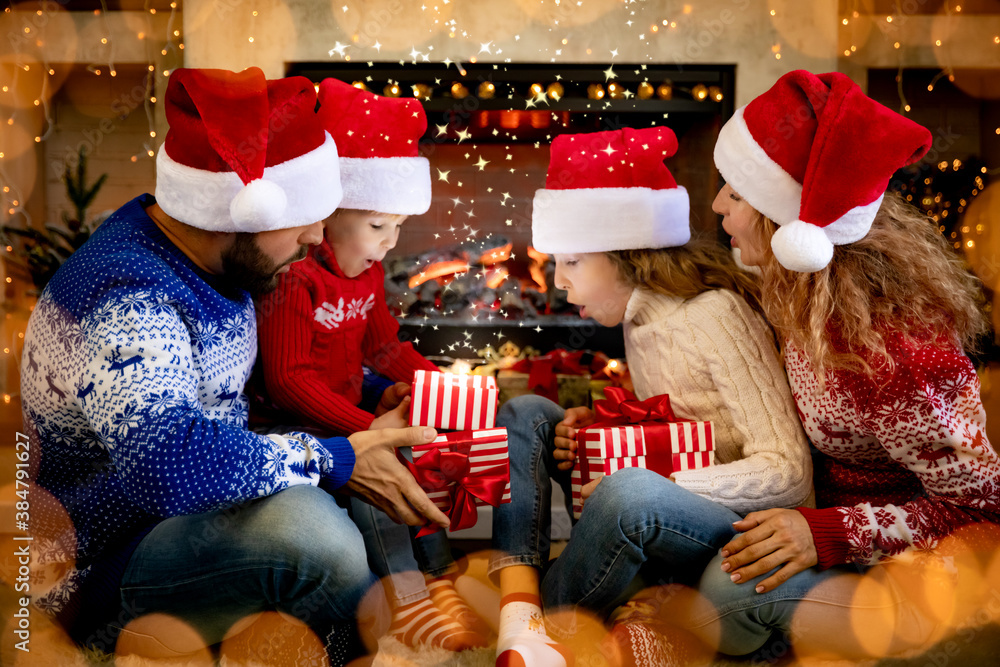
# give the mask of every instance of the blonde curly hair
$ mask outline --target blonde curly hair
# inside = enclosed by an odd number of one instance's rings
[[[892,372],[894,365],[886,350],[885,333],[899,331],[908,342],[946,336],[969,352],[976,349],[977,338],[989,329],[983,310],[982,285],[951,250],[931,219],[893,193],[887,193],[868,234],[857,242],[836,246],[829,266],[815,273],[796,273],[781,266],[770,251],[770,241],[778,225],[758,212],[750,227],[753,247],[762,248],[761,283],[763,311],[782,340],[789,339],[809,356],[822,388],[827,370],[848,369],[874,375],[878,368]],[[841,350],[833,348],[830,332],[835,330],[843,345]]]
[[[642,287],[663,295],[689,299],[707,291],[718,289],[726,289],[738,294],[756,311],[764,315],[761,305],[760,290],[756,277],[738,266],[729,251],[718,243],[702,239],[696,239],[683,246],[666,248],[613,251],[605,253],[616,268],[619,276],[629,287]]]

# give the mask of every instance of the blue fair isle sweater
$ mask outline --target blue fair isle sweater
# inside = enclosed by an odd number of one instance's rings
[[[118,586],[128,558],[141,538],[164,518],[229,507],[303,483],[338,489],[353,472],[354,454],[346,438],[320,441],[303,433],[263,436],[247,430],[248,402],[243,390],[258,351],[253,301],[245,291],[228,289],[217,277],[203,272],[171,243],[144,211],[155,199],[145,194],[122,207],[65,263],[42,294],[28,324],[21,367],[23,413],[37,467],[36,484],[50,492],[62,507],[33,501],[31,519],[37,563],[72,565],[65,579],[36,603],[60,618],[80,641],[119,610]]]

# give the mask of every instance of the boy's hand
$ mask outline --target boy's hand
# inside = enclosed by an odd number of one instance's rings
[[[374,414],[378,417],[398,407],[402,402],[406,398],[410,395],[411,388],[408,383],[398,382],[387,388],[383,393]]]
[[[409,415],[410,397],[406,396],[392,409],[381,413],[375,412],[378,416],[373,420],[369,430],[374,430],[392,428],[405,428],[409,426],[408,421]],[[383,395],[390,393],[394,388],[390,386]]]
[[[594,413],[587,407],[575,407],[566,410],[564,419],[555,428],[555,432],[553,457],[558,461],[557,466],[558,470],[567,470],[573,467],[576,456],[577,443],[576,438],[578,429],[594,424]]]

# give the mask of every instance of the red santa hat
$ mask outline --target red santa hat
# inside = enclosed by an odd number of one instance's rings
[[[635,130],[631,128],[586,134],[557,136],[552,143],[545,188],[535,192],[532,215],[532,246],[541,252],[567,254],[678,246],[687,243],[690,237],[688,192],[677,183],[662,160],[675,154],[678,144],[674,132],[665,126]]]
[[[919,160],[929,149],[932,137],[928,130],[867,97],[852,80],[842,73],[815,74],[799,70],[783,75],[773,87],[736,112],[721,130],[714,154],[718,170],[735,191],[757,210],[780,225],[770,244],[779,264],[792,271],[815,272],[829,265],[835,246],[859,241],[869,231],[892,175],[898,169]]]
[[[220,232],[256,232],[302,226],[325,219],[337,208],[342,196],[336,145],[322,127],[315,113],[316,94],[313,84],[303,76],[267,81],[261,69],[250,68],[238,73],[221,70],[181,68],[171,74],[164,100],[169,130],[157,156],[156,200],[166,214],[193,227]]]
[[[382,97],[333,78],[320,82],[319,93],[320,108],[318,113],[326,130],[333,136],[339,148],[341,179],[345,195],[340,207],[403,215],[423,214],[429,209],[431,201],[431,183],[429,161],[418,155],[418,144],[427,127],[426,114],[417,99]]]

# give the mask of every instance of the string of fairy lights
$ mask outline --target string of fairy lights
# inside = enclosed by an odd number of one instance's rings
[[[76,64],[49,65],[47,44],[63,39],[66,35],[52,34],[52,26],[61,27],[65,25],[52,20],[56,13],[67,13],[58,6],[32,5],[42,7],[31,11],[20,10],[16,2],[3,9],[6,18],[16,27],[12,34],[23,35],[24,39],[9,39],[12,51],[4,68],[10,75],[0,88],[0,109],[4,110],[4,120],[8,126],[32,127],[31,108],[24,110],[14,97],[31,82],[21,81],[37,61],[47,75],[40,78],[39,91],[31,106],[41,108],[44,117],[39,132],[33,137],[34,143],[42,143],[51,138],[57,128],[52,116],[52,96],[59,89],[50,82],[57,77],[56,67],[75,68]],[[170,2],[165,32],[161,39],[154,34],[157,9],[147,0],[143,8],[145,29],[135,32],[136,39],[143,43],[148,62],[142,106],[148,128],[148,136],[129,158],[134,163],[144,158],[149,159],[155,157],[156,122],[155,115],[157,73],[167,78],[172,69],[182,64],[184,47],[179,26],[179,5],[177,1]],[[101,8],[92,10],[100,29],[95,31],[96,44],[81,45],[80,52],[100,54],[102,60],[85,63],[85,72],[95,77],[118,77],[117,47],[109,9],[106,0],[100,0]],[[33,221],[17,182],[7,171],[8,151],[0,143],[0,207],[5,223],[33,227]],[[127,105],[130,114],[136,105]],[[12,247],[6,246],[4,250],[11,253]]]
[[[127,158],[133,163],[155,159],[157,92],[175,67],[183,66],[185,49],[179,0],[169,2],[169,14],[164,20],[164,1],[144,0],[142,21],[131,21],[125,30],[114,22],[106,0],[100,0],[101,8],[92,10],[95,20],[78,38],[96,42],[79,45],[72,57],[49,63],[50,46],[63,38],[54,14],[69,12],[54,3],[21,3],[11,0],[1,15],[9,29],[0,85],[0,221],[30,228],[41,224],[31,219],[26,200],[30,194],[20,187],[13,158],[26,149],[13,143],[44,144],[59,131],[52,106],[62,103],[57,95],[64,68],[85,67],[84,76],[117,78],[122,53],[133,45],[121,43],[132,34],[141,44],[146,58],[143,97],[129,105],[128,114],[142,106],[149,132]],[[610,66],[602,79],[576,89],[558,78],[525,84],[440,80],[402,85],[397,81],[355,81],[355,85],[392,97],[409,95],[427,101],[434,97],[524,100],[528,106],[571,96],[597,101],[686,99],[721,102],[725,95],[719,87],[698,83],[689,87],[667,80],[621,81]],[[941,70],[927,82],[927,92],[932,94],[946,77],[950,84],[957,78],[950,59],[949,40],[957,39],[953,24],[964,14],[960,0],[942,2],[939,31],[931,33],[930,44],[906,42],[904,27],[910,17],[899,0],[891,14],[872,15],[869,0],[851,0],[839,16],[837,56],[864,67],[864,52],[868,34],[880,34],[898,55],[896,80],[900,114],[914,114],[914,105],[903,90],[912,48],[932,48]],[[988,184],[989,176],[998,170],[973,159],[944,159],[916,166],[896,186],[905,197],[926,212],[954,248],[976,251],[978,235],[988,233],[981,221],[971,227],[961,222],[963,213]],[[447,43],[457,45],[435,51],[433,45],[411,49],[412,62],[436,60],[466,76],[461,62],[474,63],[485,54],[492,60],[510,62],[497,42],[478,43],[456,18],[442,16]],[[674,17],[643,21],[636,15],[639,4],[630,0],[621,4],[622,20],[646,48],[654,40],[689,38],[706,18],[701,6],[680,4]],[[226,22],[246,29],[245,42],[255,54],[267,48],[262,31],[269,29],[273,21],[261,7],[274,7],[259,0],[221,0],[229,17]],[[330,50],[330,57],[386,60],[378,39],[364,47],[359,35],[349,33]],[[788,38],[776,26],[786,8],[796,3],[771,1],[764,6],[773,23],[773,38],[765,38],[770,58],[777,61],[792,54]],[[592,39],[587,27],[576,33],[568,31],[542,47],[554,63],[583,38]],[[991,43],[981,45],[1000,57],[1000,35],[991,35]],[[576,53],[585,60],[594,57],[596,47],[588,44]],[[77,53],[98,54],[99,62],[79,62]],[[358,8],[335,4],[331,10],[345,14]],[[15,339],[0,347],[5,356],[15,350]],[[37,92],[26,100],[16,99],[26,88]],[[472,51],[461,56],[463,39]],[[0,252],[14,253],[13,246],[0,246]],[[656,49],[647,48],[647,58],[654,60]],[[556,20],[549,30],[564,30]],[[618,52],[611,50],[612,64]],[[1,395],[9,403],[10,394]]]
[[[52,116],[52,96],[55,90],[50,81],[57,73],[47,61],[45,43],[61,37],[51,32],[49,16],[53,11],[65,12],[59,7],[32,3],[30,12],[11,0],[3,13],[19,15],[14,22],[25,39],[10,41],[12,52],[9,62],[15,65],[3,67],[10,75],[0,88],[0,109],[8,126],[33,127],[27,116],[32,109],[23,110],[4,99],[21,85],[23,77],[32,73],[32,66],[39,66],[49,75],[41,78],[39,91],[31,106],[40,108],[43,119],[33,139],[35,143],[46,142],[56,129]],[[144,7],[146,29],[135,34],[136,38],[146,44],[149,74],[146,78],[146,93],[142,102],[148,125],[148,137],[129,159],[134,162],[155,157],[156,126],[155,122],[156,76],[168,77],[173,67],[182,65],[184,45],[179,24],[179,2],[170,2],[164,36],[156,38],[153,34],[156,9],[146,0]],[[840,26],[846,46],[842,52],[844,59],[856,58],[862,34],[877,26],[899,54],[897,81],[901,113],[910,113],[914,109],[903,92],[903,79],[906,67],[906,51],[899,35],[893,35],[892,26],[902,26],[909,17],[899,0],[892,14],[872,16],[865,0],[852,0],[840,18]],[[723,100],[723,93],[718,87],[699,84],[684,89],[668,81],[643,81],[632,88],[609,77],[604,81],[595,81],[587,87],[586,94],[591,100],[636,98],[670,100],[678,91],[694,100]],[[374,89],[388,96],[412,95],[425,100],[436,94],[460,99],[473,94],[484,100],[506,93],[491,82],[480,83],[475,90],[469,90],[465,83],[454,82],[439,91],[430,83],[413,85],[406,91],[396,82],[390,81]],[[8,222],[18,220],[27,227],[33,224],[25,205],[26,195],[6,171],[5,146],[0,145],[0,211]],[[117,75],[115,42],[106,0],[101,0],[101,9],[92,10],[103,28],[94,33],[99,44],[94,52],[104,54],[102,62],[88,64],[87,69],[96,77]],[[666,36],[682,30],[684,21],[697,20],[696,8],[690,3],[678,7],[678,16],[635,25],[641,40],[648,40],[662,33]],[[567,93],[561,81],[541,81],[518,93],[527,98],[558,100]],[[247,42],[254,46],[258,31],[265,23],[256,2],[234,5],[235,12],[248,12]],[[931,36],[933,47],[940,55],[941,71],[927,86],[931,92],[941,78],[955,79],[943,38]],[[941,9],[945,25],[940,35],[950,35],[948,23],[963,15],[961,0],[946,0]],[[446,27],[448,38],[469,37],[452,17]],[[501,50],[488,41],[478,52],[464,59],[474,63],[482,53],[497,55]],[[770,47],[771,56],[778,61],[782,58],[783,43],[779,36]],[[767,11],[772,18],[778,17],[784,5],[772,3]],[[554,54],[561,55],[560,46],[567,46],[573,35],[560,39]],[[347,61],[351,57],[340,42],[335,50]],[[994,35],[991,44],[1000,51],[1000,35]],[[375,41],[372,55],[380,55],[382,45]],[[358,35],[349,38],[352,48],[358,49]],[[414,49],[415,54],[427,60],[432,50],[425,55]],[[444,57],[444,64],[455,62],[461,72],[461,64]],[[370,87],[366,82],[354,82],[360,87]],[[34,58],[26,58],[29,45]],[[633,26],[631,17],[626,24]]]
[[[399,97],[409,93],[415,98],[426,102],[438,96],[461,100],[473,95],[483,100],[505,97],[512,100],[518,97],[528,100],[534,100],[536,104],[546,100],[559,101],[567,96],[566,86],[558,80],[545,84],[538,82],[523,85],[520,90],[513,84],[503,82],[481,81],[473,93],[465,83],[459,81],[442,83],[442,79],[438,78],[433,82],[418,82],[405,86],[397,80],[388,80],[380,90],[369,78],[368,80],[355,80],[351,84],[360,89],[379,93],[388,97]],[[677,91],[681,92],[695,101],[711,100],[719,103],[725,98],[720,86],[699,84],[690,87],[680,86],[668,79],[655,84],[648,81],[638,82],[634,91],[626,84],[613,81],[588,83],[585,88],[585,96],[591,100],[625,100],[633,98],[648,100],[655,98],[666,101],[673,100]]]

